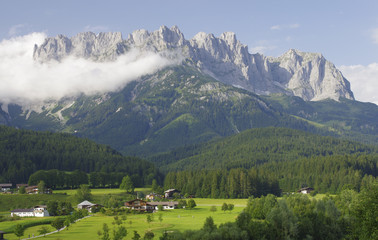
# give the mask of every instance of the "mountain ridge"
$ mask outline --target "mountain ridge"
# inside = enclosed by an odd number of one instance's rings
[[[177,26],[170,27],[163,26],[158,30],[151,33],[145,30],[137,30],[128,35],[128,39],[123,39],[121,33],[103,33],[95,34],[90,32],[80,33],[71,38],[60,35],[54,38],[47,38],[44,43],[39,46],[35,45],[33,57],[36,61],[43,62],[53,60],[60,60],[67,56],[73,56],[90,59],[96,61],[112,61],[132,48],[159,53],[168,50],[178,50],[186,59],[190,59],[194,67],[216,79],[227,84],[240,87],[260,95],[267,95],[273,93],[281,93],[298,96],[307,101],[316,101],[329,98],[337,100],[341,97],[354,100],[353,93],[350,88],[350,83],[345,79],[340,71],[320,54],[310,53],[305,53],[292,49],[277,58],[269,57],[259,54],[250,54],[247,46],[242,44],[231,31],[221,34],[218,38],[211,34],[200,32],[191,39],[187,40]]]

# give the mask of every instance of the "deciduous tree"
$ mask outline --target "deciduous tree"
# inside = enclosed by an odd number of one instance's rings
[[[78,202],[81,202],[85,200],[91,200],[92,198],[91,190],[90,189],[88,185],[84,184],[80,185],[80,188],[77,189],[76,194],[75,196]]]

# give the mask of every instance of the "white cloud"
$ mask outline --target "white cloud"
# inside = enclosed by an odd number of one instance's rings
[[[269,28],[272,30],[279,30],[292,29],[299,28],[300,26],[300,24],[296,23],[292,24],[288,24],[280,25],[274,25]]]
[[[64,97],[75,96],[81,93],[89,95],[111,91],[116,91],[123,87],[129,82],[143,75],[152,73],[169,65],[178,63],[182,59],[171,60],[155,53],[141,52],[135,49],[130,50],[129,52],[121,56],[115,62],[95,62],[88,60],[71,57],[64,58],[60,63],[52,61],[43,64],[33,61],[33,50],[34,44],[41,44],[44,40],[46,35],[42,33],[34,33],[25,36],[4,40],[0,42],[0,102],[4,104],[14,103],[26,106],[36,103],[40,103],[47,100],[58,100]]]
[[[374,43],[377,44],[378,44],[378,28],[374,29],[371,31],[371,36],[373,40]]]
[[[273,25],[275,26],[271,26],[270,29],[273,30],[280,30],[281,28],[281,26],[279,25]]]
[[[276,49],[278,47],[271,45],[273,46],[262,45],[260,46],[256,46],[250,49],[251,54],[252,53],[256,53],[265,54],[269,51]]]
[[[373,63],[366,66],[361,65],[345,66],[341,66],[340,69],[345,77],[351,82],[351,88],[354,93],[356,100],[364,102],[372,102],[378,105],[378,63]]]
[[[109,30],[110,29],[106,26],[100,25],[95,26],[87,25],[86,27],[85,25],[84,31],[89,32],[87,31],[94,32],[108,32]]]

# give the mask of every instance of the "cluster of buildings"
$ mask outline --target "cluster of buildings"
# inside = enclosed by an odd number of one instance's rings
[[[153,212],[158,210],[161,205],[163,210],[176,209],[179,203],[177,201],[151,202],[139,199],[135,199],[125,203],[125,207],[133,210],[147,212]],[[39,205],[32,208],[24,209],[15,209],[11,211],[11,216],[28,217],[43,217],[50,216],[46,205]],[[152,194],[147,195],[146,199],[153,200],[156,198],[164,198],[168,199],[172,198],[174,193],[178,193],[180,192],[174,189],[170,189],[164,192],[164,196],[152,193]],[[92,203],[86,200],[77,205],[77,210],[85,209],[89,211],[87,212],[92,212],[92,209],[95,208],[102,207],[102,205]],[[38,186],[28,186],[28,193],[33,194],[38,193]]]
[[[169,189],[164,192],[164,195],[153,193],[146,195],[146,200],[151,200],[149,201],[142,200],[140,199],[136,199],[126,202],[125,205],[128,209],[144,212],[153,212],[158,210],[160,205],[163,210],[167,210],[176,209],[178,208],[179,202],[175,201],[155,201],[153,200],[160,199],[171,199],[177,192],[177,194],[181,193],[178,190],[174,189]]]
[[[12,193],[12,190],[19,191],[21,187],[25,187],[25,193],[30,194],[38,194],[40,193],[39,189],[37,185],[30,186],[27,184],[16,184],[15,188],[12,183],[0,183],[0,192],[5,193]],[[45,188],[43,193],[46,194],[51,194],[52,192],[53,191],[49,188]]]

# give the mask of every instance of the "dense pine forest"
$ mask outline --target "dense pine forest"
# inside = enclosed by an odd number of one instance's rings
[[[98,172],[110,173],[115,172],[120,172],[125,174],[138,176],[138,182],[141,186],[151,183],[152,179],[159,178],[159,174],[153,164],[139,158],[133,157],[124,157],[119,153],[107,146],[97,144],[92,141],[75,137],[69,134],[65,134],[45,132],[38,132],[26,130],[18,130],[10,127],[0,126],[0,182],[27,183],[30,175],[39,170],[49,170],[54,169],[64,171],[80,171],[85,173]]]
[[[164,185],[165,189],[172,188],[180,189],[182,193],[198,197],[211,198],[247,198],[251,196],[257,197],[269,194],[269,193],[278,196],[282,193],[277,178],[266,172],[258,171],[254,169],[245,170],[247,169],[236,168],[238,169],[224,170],[208,170],[192,171],[170,172],[166,175]]]
[[[341,191],[345,185],[359,191],[362,186],[370,185],[377,178],[377,168],[378,156],[377,147],[329,137],[325,137],[290,129],[280,128],[251,129],[241,133],[215,142],[178,149],[169,153],[156,156],[150,159],[160,166],[162,171],[168,172],[165,183],[166,186],[174,187],[182,190],[186,193],[206,197],[245,197],[249,194],[255,196],[265,195],[270,188],[270,193],[278,192],[271,188],[273,182],[278,181],[280,187],[283,192],[295,191],[302,187],[310,186],[323,193],[336,193]],[[223,189],[220,193],[214,192],[217,187]]]
[[[215,141],[197,145],[181,148],[168,153],[154,156],[149,159],[158,164],[163,171],[189,170],[192,169],[213,169],[224,168],[229,169],[242,167],[247,169],[264,163],[273,162],[286,162],[302,158],[306,158],[318,156],[346,155],[357,154],[378,154],[378,148],[375,146],[370,146],[350,141],[339,139],[332,137],[325,137],[293,129],[268,127],[268,128],[251,129],[232,136]]]
[[[129,174],[135,186],[150,185],[154,179],[165,188],[176,188],[184,195],[194,195],[198,197],[225,198],[246,198],[250,196],[258,197],[273,194],[278,196],[286,192],[292,192],[306,186],[314,188],[319,193],[337,193],[347,188],[359,191],[364,187],[369,186],[376,181],[377,173],[378,152],[377,147],[344,140],[316,135],[296,130],[272,127],[248,130],[232,136],[211,142],[180,148],[168,153],[156,155],[147,161],[136,157],[126,157],[107,146],[98,144],[86,139],[81,139],[68,134],[20,130],[2,126],[0,130],[0,156],[1,182],[37,184],[41,179],[51,188],[75,188],[82,184],[88,184],[93,187],[118,187],[123,177]],[[159,172],[163,171],[165,176]]]

